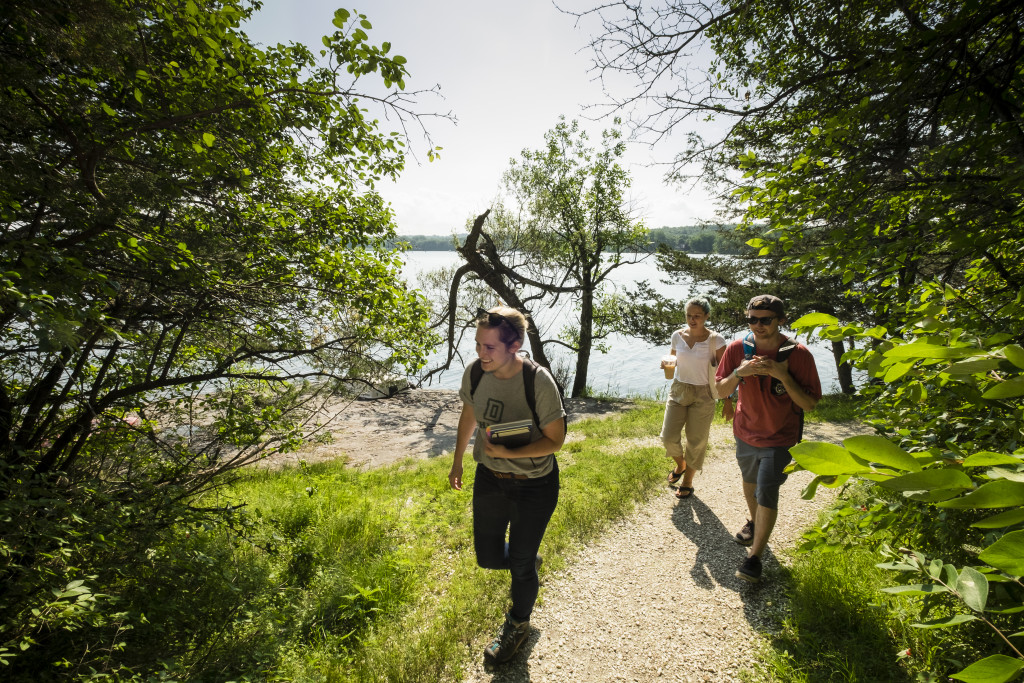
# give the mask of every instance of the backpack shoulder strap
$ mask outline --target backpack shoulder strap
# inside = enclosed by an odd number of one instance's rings
[[[797,347],[799,343],[794,339],[787,338],[783,335],[783,340],[777,353],[776,361],[780,362],[784,362]]]
[[[471,398],[474,396],[475,392],[478,387],[484,373],[481,365],[479,359],[475,359],[470,365],[470,394]]]
[[[523,363],[523,379],[525,395],[527,402],[532,414],[535,425],[540,428],[538,415],[536,409],[535,379],[537,374],[538,366],[532,359],[524,358]]]
[[[755,354],[756,350],[756,346],[753,333],[749,333],[744,337],[743,342],[744,358],[747,360],[751,359]]]
[[[783,337],[783,340],[777,353],[776,362],[785,362],[792,353],[798,346],[798,342],[794,339]],[[804,412],[796,403],[792,403],[792,408],[795,413],[799,415],[799,425],[798,443],[802,441],[804,426]],[[772,378],[770,387],[773,394],[779,397],[787,392],[780,380]]]
[[[523,375],[524,389],[529,407],[533,416],[534,422],[540,430],[539,417],[536,410],[536,383],[535,379],[540,366],[529,358],[524,358]],[[563,426],[567,433],[567,415],[563,420]],[[562,406],[563,412],[565,412],[564,403],[559,392],[559,399]]]

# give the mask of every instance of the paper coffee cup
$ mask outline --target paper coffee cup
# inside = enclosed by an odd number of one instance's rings
[[[673,379],[675,374],[676,358],[674,355],[665,355],[662,360],[665,379]]]

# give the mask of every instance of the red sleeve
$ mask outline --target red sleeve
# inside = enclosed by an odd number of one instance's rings
[[[741,340],[735,340],[728,344],[722,359],[717,368],[716,375],[716,379],[720,380],[726,378],[737,367],[742,363],[744,357]]]

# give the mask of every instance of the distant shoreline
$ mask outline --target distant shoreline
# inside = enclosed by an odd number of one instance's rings
[[[661,245],[690,254],[718,254],[735,255],[741,252],[736,244],[728,241],[728,233],[736,228],[734,224],[720,226],[699,226],[665,227],[650,230],[647,253],[654,253]],[[457,238],[461,243],[466,238],[466,232],[455,235],[400,235],[394,240],[394,244],[403,243],[408,244],[411,251],[455,251]]]

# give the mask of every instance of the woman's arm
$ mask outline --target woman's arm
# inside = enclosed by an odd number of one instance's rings
[[[564,418],[558,418],[542,428],[542,438],[529,444],[516,448],[511,449],[501,445],[491,443],[489,440],[484,442],[485,453],[490,457],[510,459],[547,456],[556,452],[563,446],[565,435]]]
[[[471,404],[464,402],[457,429],[457,437],[452,466],[449,475],[449,482],[451,487],[456,490],[462,490],[463,460],[465,451],[477,425],[474,410]]]

